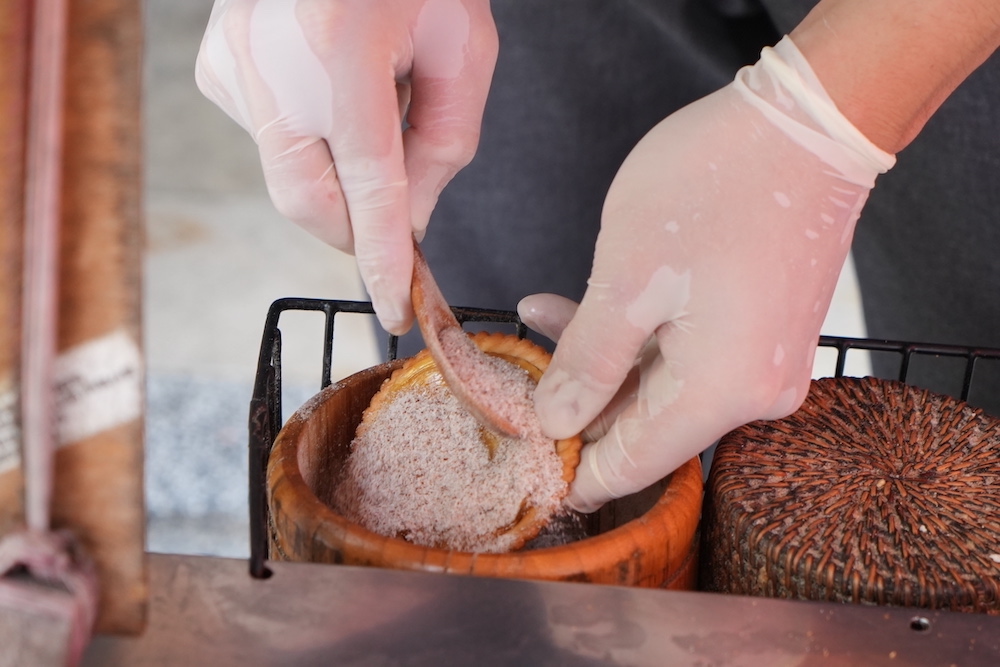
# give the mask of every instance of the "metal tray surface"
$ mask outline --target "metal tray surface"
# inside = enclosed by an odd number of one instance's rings
[[[248,576],[245,561],[197,556],[150,555],[151,593],[150,625],[140,637],[95,637],[83,661],[87,666],[234,665],[649,665],[736,666],[828,665],[887,666],[929,665],[1000,666],[1000,617],[913,609],[780,600],[573,583],[538,582],[299,563],[270,562],[272,576],[263,580]]]

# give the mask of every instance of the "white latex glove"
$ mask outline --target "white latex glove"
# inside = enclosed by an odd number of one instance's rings
[[[546,435],[565,438],[591,425],[590,434],[602,438],[586,446],[568,502],[579,511],[593,511],[608,500],[640,490],[668,474],[734,428],[756,419],[780,418],[796,410],[807,393],[819,332],[852,239],[854,226],[877,175],[892,167],[895,159],[872,144],[840,114],[798,49],[787,37],[752,67],[741,69],[733,83],[666,118],[638,143],[618,172],[605,203],[592,273],[580,310],[545,296],[528,297],[519,307],[525,323],[559,339],[553,360],[536,391],[536,407]],[[638,382],[622,387],[626,375],[637,365]]]
[[[257,143],[270,196],[279,212],[337,249],[356,253],[359,269],[382,325],[392,333],[404,333],[413,324],[409,290],[412,267],[412,234],[421,237],[440,191],[472,159],[478,143],[482,115],[497,54],[497,37],[488,0],[216,0],[197,60],[196,79],[201,91],[248,131]]]

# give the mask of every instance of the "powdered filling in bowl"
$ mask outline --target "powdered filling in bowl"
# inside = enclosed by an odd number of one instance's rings
[[[436,371],[423,381],[396,388],[387,382],[382,400],[372,404],[356,434],[342,480],[335,493],[334,506],[344,516],[378,534],[400,537],[418,545],[482,553],[503,553],[521,546],[525,536],[510,530],[529,510],[547,518],[558,511],[569,486],[564,478],[563,463],[552,440],[543,435],[531,402],[535,382],[523,368],[492,355],[488,360],[503,375],[504,387],[495,393],[504,413],[515,416],[522,438],[506,438],[487,431],[456,400]]]

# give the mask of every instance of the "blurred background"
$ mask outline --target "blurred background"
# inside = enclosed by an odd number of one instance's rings
[[[148,547],[149,551],[237,556],[247,554],[247,417],[264,318],[273,299],[291,296],[365,300],[352,258],[322,244],[279,216],[267,197],[255,145],[244,131],[199,94],[194,81],[194,61],[212,4],[209,0],[146,0],[145,118],[146,126],[146,252],[144,284],[145,341],[148,363],[147,457]],[[320,388],[322,316],[282,319],[285,415]],[[350,316],[339,326],[333,373],[338,378],[378,362],[372,318]]]
[[[248,554],[247,490],[247,419],[261,335],[269,304],[281,296],[366,300],[352,258],[324,245],[278,215],[267,196],[254,143],[244,131],[199,94],[194,81],[194,61],[212,4],[210,0],[146,0],[145,162],[147,246],[144,281],[145,339],[148,363],[148,389],[146,481],[149,551],[242,557]],[[320,388],[323,323],[321,314],[295,314],[299,317],[282,318],[284,417]],[[381,356],[374,338],[374,319],[363,315],[339,316],[334,351],[334,380],[377,363]],[[864,328],[852,265],[847,265],[823,330],[825,334],[863,337]],[[867,374],[866,358],[849,356],[847,374]],[[817,357],[817,376],[833,371],[830,357]]]

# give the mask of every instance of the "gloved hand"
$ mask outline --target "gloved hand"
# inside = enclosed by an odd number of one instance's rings
[[[487,0],[216,0],[197,60],[196,79],[201,91],[248,131],[258,144],[268,191],[278,211],[337,249],[355,253],[361,274],[383,327],[392,333],[404,333],[413,324],[409,290],[412,267],[412,234],[421,237],[440,191],[471,159],[477,147],[483,110],[497,54],[497,35]]]
[[[852,239],[853,228],[877,175],[891,167],[895,159],[872,144],[840,114],[798,49],[787,37],[752,67],[741,69],[733,83],[669,116],[637,144],[616,175],[605,203],[592,273],[580,309],[545,296],[529,297],[519,306],[526,324],[559,339],[553,359],[534,396],[543,429],[550,437],[568,437],[590,425],[590,436],[600,438],[586,446],[568,502],[579,511],[593,511],[608,500],[640,490],[668,474],[730,430],[755,419],[782,418],[797,409],[807,393],[819,331]],[[622,385],[631,370],[636,381]]]

